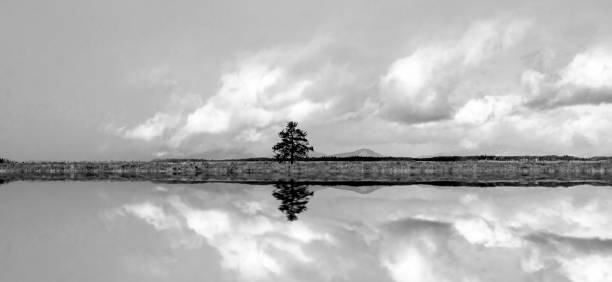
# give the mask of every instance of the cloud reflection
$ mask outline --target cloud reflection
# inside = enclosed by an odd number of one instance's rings
[[[244,281],[267,280],[281,277],[290,265],[308,264],[314,261],[306,249],[310,243],[321,241],[331,241],[328,234],[315,230],[308,225],[299,223],[288,225],[280,218],[278,213],[273,213],[270,202],[259,202],[242,195],[236,198],[223,194],[209,193],[205,191],[188,195],[172,195],[139,204],[127,204],[118,210],[142,220],[159,231],[169,231],[173,234],[174,248],[193,248],[194,244],[182,244],[181,241],[190,240],[194,242],[192,235],[195,234],[203,239],[202,241],[214,248],[220,256],[219,266],[234,273],[237,279]],[[181,234],[187,238],[177,238],[175,234]]]
[[[232,274],[228,280],[305,281],[590,281],[610,281],[609,266],[612,262],[612,219],[608,216],[612,210],[612,192],[607,189],[587,186],[565,189],[508,187],[498,188],[437,188],[416,186],[383,188],[364,195],[345,189],[312,187],[316,195],[306,187],[301,195],[310,200],[308,216],[294,222],[287,222],[277,210],[278,201],[270,196],[270,188],[228,185],[221,189],[187,189],[177,193],[170,187],[160,196],[138,203],[129,203],[120,208],[122,214],[136,217],[160,232],[202,238],[200,247],[211,246],[219,255],[219,267]],[[180,249],[188,245],[175,244],[173,248]],[[276,186],[275,193],[288,187]]]

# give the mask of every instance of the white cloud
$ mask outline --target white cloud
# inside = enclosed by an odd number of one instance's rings
[[[501,20],[483,21],[474,23],[463,36],[460,41],[460,45],[455,50],[458,56],[462,57],[463,64],[467,65],[476,66],[480,64],[484,61],[492,57],[513,47],[522,40],[528,30],[531,26],[533,22],[523,19],[517,19],[508,21]]]
[[[492,20],[474,23],[457,42],[450,42],[446,44],[436,44],[419,48],[410,55],[393,62],[388,71],[381,79],[381,102],[385,112],[393,119],[409,123],[446,118],[452,110],[450,95],[458,95],[453,92],[454,83],[465,71],[478,66],[484,61],[505,51],[517,44],[524,36],[531,22],[523,20]]]
[[[261,134],[255,130],[289,119],[304,120],[315,112],[327,108],[325,103],[310,101],[304,94],[314,82],[308,79],[295,77],[288,72],[289,65],[276,62],[287,52],[269,53],[257,54],[240,63],[235,71],[223,75],[221,80],[222,84],[220,90],[201,107],[189,115],[186,122],[172,138],[171,143],[176,146],[189,137],[202,133],[220,134],[232,130],[249,129],[255,131],[248,136],[253,137]]]
[[[463,107],[459,109],[455,115],[454,120],[460,123],[478,124],[482,124],[492,119],[501,118],[510,114],[515,108],[521,104],[522,98],[516,95],[509,95],[507,96],[486,96],[482,98],[473,99],[467,102]]]
[[[269,145],[281,124],[288,119],[298,120],[321,141],[312,144],[328,152],[350,150],[356,147],[369,147],[391,155],[419,156],[438,154],[560,154],[586,155],[608,154],[610,120],[604,112],[610,109],[604,105],[612,101],[609,66],[612,60],[610,49],[603,45],[595,45],[572,56],[555,71],[549,71],[560,62],[549,59],[545,67],[529,66],[535,69],[525,69],[517,57],[531,50],[524,48],[526,37],[543,32],[527,20],[503,18],[472,23],[456,38],[450,40],[424,41],[409,54],[392,62],[384,72],[384,64],[369,72],[327,59],[321,46],[308,45],[295,48],[272,48],[241,57],[221,74],[219,89],[205,100],[190,98],[132,128],[125,127],[113,131],[126,138],[151,141],[156,152],[167,152],[166,157],[176,156],[233,157],[262,156],[270,154]],[[348,89],[343,84],[360,85]],[[163,69],[163,75],[168,76],[169,69]]]
[[[537,107],[557,107],[570,105],[612,103],[612,48],[605,46],[595,46],[586,49],[573,57],[570,63],[555,73],[545,73],[533,70],[525,70],[522,76],[522,83],[528,91],[528,95],[531,99],[532,106]]]
[[[409,56],[395,61],[391,66],[388,73],[382,79],[383,86],[392,86],[410,96],[418,95],[421,90],[433,79],[436,71],[455,57],[454,50],[437,47],[420,48]]]
[[[222,109],[217,109],[214,105],[206,104],[187,116],[186,124],[171,138],[171,144],[179,144],[184,139],[191,135],[202,133],[220,133],[225,131],[229,128],[231,120],[231,114]]]
[[[207,100],[205,104],[188,115],[186,122],[171,139],[171,144],[178,146],[185,138],[202,133],[209,133],[216,134],[226,132],[233,125],[244,122],[252,126],[260,126],[267,125],[271,120],[273,113],[258,106],[261,96],[272,86],[278,83],[282,73],[279,69],[275,69],[255,57],[254,62],[248,61],[241,64],[236,72],[224,74],[221,79],[222,85],[217,94]]]
[[[520,42],[530,26],[530,21],[498,19],[473,23],[459,39],[419,47],[410,55],[394,62],[379,82],[379,93],[373,88],[363,89],[362,105],[348,92],[330,96],[321,94],[344,82],[350,70],[343,66],[338,67],[328,62],[315,64],[309,61],[317,58],[321,45],[311,44],[298,48],[280,48],[270,49],[245,56],[221,75],[220,86],[216,93],[200,103],[191,103],[193,110],[184,111],[178,110],[184,118],[179,122],[156,132],[152,139],[172,148],[162,148],[158,151],[181,151],[183,146],[193,146],[186,140],[205,133],[207,137],[202,146],[208,149],[228,145],[215,138],[235,140],[234,146],[253,146],[271,138],[270,126],[279,124],[289,119],[301,121],[322,120],[333,123],[358,122],[364,118],[389,118],[410,123],[453,118],[460,124],[483,124],[502,115],[517,103],[514,98],[488,95],[479,99],[463,90],[454,93],[454,85],[468,72],[481,66],[484,62],[505,52]],[[351,84],[368,84],[362,81],[375,78],[361,78],[352,73]],[[477,148],[478,143],[464,140],[462,144]]]
[[[248,55],[237,61],[234,67],[223,73],[220,78],[220,87],[214,95],[199,103],[174,103],[178,106],[173,111],[181,114],[176,115],[158,113],[152,118],[130,130],[123,129],[122,136],[128,138],[139,138],[147,141],[158,140],[174,149],[179,148],[189,138],[202,134],[232,138],[240,142],[256,142],[264,138],[264,134],[270,134],[265,129],[274,124],[278,124],[291,119],[301,121],[310,120],[315,114],[325,112],[333,106],[334,97],[311,97],[307,92],[320,82],[331,78],[321,76],[320,72],[330,72],[331,64],[309,66],[307,72],[303,69],[295,70],[312,59],[312,54],[319,52],[321,43],[307,44],[298,48],[280,48],[270,49]],[[184,116],[184,118],[170,118]]]
[[[612,88],[612,49],[601,47],[594,47],[576,55],[566,68],[561,71],[561,76],[559,84],[564,85],[568,85],[569,84],[587,88]]]
[[[317,103],[310,101],[306,100],[295,103],[287,108],[286,117],[290,120],[304,120],[311,116],[313,116],[316,112],[320,111],[324,111],[330,107],[331,103]]]
[[[124,128],[124,127],[117,130],[117,133],[126,138],[133,139],[139,139],[149,141],[160,137],[168,130],[179,124],[180,120],[180,116],[173,115],[165,113],[156,113],[155,115],[141,124],[129,129]]]
[[[570,152],[579,155],[589,155],[606,154],[605,148],[612,145],[609,140],[612,134],[609,130],[612,126],[612,119],[608,113],[612,110],[612,105],[607,104],[595,105],[576,105],[538,111],[534,111],[521,105],[521,98],[517,96],[508,96],[497,98],[489,98],[470,100],[455,116],[455,122],[459,125],[464,125],[459,136],[464,143],[481,152],[494,148],[504,148],[507,154],[562,154]],[[440,125],[432,125],[428,130],[440,130]],[[489,153],[505,153],[499,151]]]

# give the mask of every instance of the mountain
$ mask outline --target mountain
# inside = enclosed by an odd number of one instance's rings
[[[348,186],[344,185],[332,186],[327,186],[313,185],[308,187],[308,189],[314,192],[317,192],[322,190],[331,189],[335,189],[347,191],[354,192],[362,194],[368,194],[373,192],[379,189],[383,188],[383,186]]]
[[[383,157],[383,155],[369,149],[358,149],[358,150],[350,152],[342,153],[331,155],[329,156],[341,158],[346,157]]]
[[[382,186],[331,186],[327,188],[345,190],[355,192],[362,194],[368,194],[382,188]]]

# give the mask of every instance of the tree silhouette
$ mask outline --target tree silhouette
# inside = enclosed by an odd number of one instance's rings
[[[297,128],[298,123],[293,121],[289,121],[284,129],[278,134],[281,139],[282,140],[272,147],[276,159],[281,162],[289,160],[292,165],[295,159],[304,158],[308,156],[308,151],[313,151],[314,149],[309,143],[306,138],[307,132]]]
[[[309,201],[310,197],[314,195],[314,192],[309,190],[307,185],[299,184],[292,180],[288,182],[280,181],[274,185],[275,189],[272,194],[277,199],[281,201],[278,209],[286,215],[288,221],[293,221],[297,220],[297,214],[307,210],[306,206]]]

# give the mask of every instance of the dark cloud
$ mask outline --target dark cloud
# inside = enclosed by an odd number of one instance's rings
[[[424,230],[441,233],[448,233],[453,225],[448,223],[436,221],[419,219],[415,218],[405,218],[398,220],[392,221],[385,223],[384,227],[386,227],[391,233],[405,234],[412,231],[419,232]]]
[[[542,90],[542,95],[531,100],[526,103],[526,106],[537,109],[550,109],[560,107],[576,105],[591,105],[608,104],[612,103],[612,88],[605,87],[600,89],[596,88],[588,88],[572,86],[566,86],[561,88],[557,87],[550,87]]]
[[[565,251],[569,248],[576,253],[583,255],[597,254],[600,255],[612,255],[612,239],[607,239],[595,237],[590,238],[580,237],[562,236],[557,234],[547,233],[534,233],[525,237],[525,239],[542,247],[550,248],[559,251]]]

